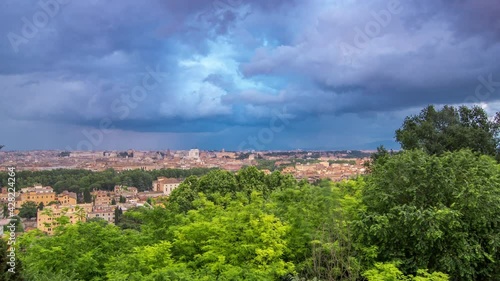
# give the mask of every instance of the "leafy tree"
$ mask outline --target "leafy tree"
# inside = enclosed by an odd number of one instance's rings
[[[477,106],[470,108],[463,106],[456,108],[452,106],[445,106],[440,110],[436,110],[431,104],[423,109],[419,115],[406,117],[402,127],[396,131],[396,140],[401,143],[402,148],[406,150],[417,149],[421,149],[430,154],[441,154],[446,151],[456,151],[465,148],[487,155],[496,156],[499,142],[498,136],[500,125],[500,116],[498,112],[493,121],[488,120],[488,116],[484,110]]]
[[[363,274],[367,279],[369,281],[427,281],[448,281],[449,279],[447,275],[443,273],[438,272],[428,273],[427,270],[418,270],[416,276],[405,276],[397,267],[397,263],[376,263],[373,268],[364,272]]]
[[[54,219],[48,225],[56,229],[54,236],[48,236],[35,229],[18,237],[18,255],[24,267],[24,280],[297,280],[384,280],[441,281],[447,278],[438,271],[449,273],[453,280],[497,280],[499,272],[498,260],[500,215],[498,206],[500,171],[490,158],[469,152],[444,153],[441,157],[427,155],[421,151],[411,151],[374,161],[371,174],[338,183],[323,181],[314,186],[305,181],[299,183],[291,176],[276,172],[266,175],[254,167],[248,167],[235,173],[204,169],[181,170],[171,169],[117,173],[112,170],[96,173],[78,171],[64,172],[62,177],[49,173],[33,172],[26,177],[42,182],[64,182],[65,186],[74,186],[80,195],[90,187],[113,188],[110,184],[124,180],[140,184],[144,172],[152,176],[187,177],[160,208],[133,208],[124,213],[119,207],[115,209],[115,226],[97,218],[71,225],[64,209],[58,219],[47,207],[42,211]]]
[[[103,225],[104,226],[108,224],[108,221],[101,217],[96,217],[86,220],[86,223],[99,223]]]
[[[28,202],[23,203],[21,207],[19,212],[19,216],[23,218],[32,218],[37,216],[38,205],[34,202],[30,201],[26,201]]]
[[[127,229],[140,230],[142,225],[143,225],[144,217],[142,213],[142,208],[134,208],[124,213],[123,214],[121,209],[120,209],[118,217],[118,221],[117,226],[121,227],[123,229]]]
[[[219,170],[212,171],[200,178],[192,176],[187,178],[171,194],[168,201],[169,203],[178,207],[180,211],[185,212],[193,208],[192,202],[199,198],[198,193],[203,192],[208,200],[214,201],[217,196],[224,196],[228,194],[234,198],[238,192],[245,192],[248,196],[254,191],[258,191],[262,193],[265,198],[275,190],[279,190],[285,188],[291,188],[297,185],[296,180],[290,175],[283,175],[276,171],[270,175],[266,175],[255,167],[248,167],[241,170],[235,175],[227,171]]]
[[[75,206],[74,214],[77,219],[81,222],[82,221],[86,218],[86,213],[85,209],[79,206]]]
[[[89,189],[85,189],[83,193],[83,197],[84,203],[92,203],[92,196]]]
[[[290,188],[274,193],[271,200],[275,205],[275,213],[285,223],[292,227],[286,235],[287,243],[287,249],[285,253],[285,260],[293,262],[299,275],[307,280],[315,277],[321,280],[356,280],[359,276],[361,266],[355,254],[355,247],[350,228],[349,221],[355,219],[354,214],[360,210],[360,190],[365,183],[361,180],[335,184],[331,183],[327,186],[321,187],[306,185],[301,188]]]
[[[196,280],[192,272],[189,271],[184,263],[176,263],[171,256],[171,243],[163,241],[149,246],[137,247],[133,249],[132,253],[117,257],[112,258],[106,269],[108,280],[113,281],[132,280],[130,281],[155,280],[172,280],[187,281]]]
[[[39,206],[38,204],[38,210],[43,210],[44,206],[43,202],[40,202]]]
[[[132,186],[137,187],[139,191],[143,191],[150,190],[152,186],[153,177],[152,176],[149,172],[142,170],[133,170],[129,171],[126,171],[120,175],[120,184],[122,184],[128,186]]]
[[[406,274],[415,274],[418,269],[424,268],[449,274],[452,280],[500,280],[500,194],[500,174],[498,164],[489,156],[479,156],[468,150],[444,153],[441,157],[429,155],[421,151],[407,151],[389,158],[385,163],[376,163],[363,191],[363,201],[366,210],[359,213],[360,219],[356,224],[358,237],[365,246],[378,248],[378,261],[383,262],[401,261],[400,269]]]
[[[277,217],[264,211],[267,207],[260,195],[253,193],[250,200],[242,193],[238,201],[232,201],[226,209],[208,200],[202,195],[195,203],[198,209],[190,211],[182,224],[174,228],[175,237],[172,246],[172,255],[174,259],[186,262],[188,268],[192,269],[200,276],[204,276],[209,280],[274,280],[294,271],[293,263],[283,261],[283,255],[286,248],[286,242],[283,238],[288,229]]]
[[[131,248],[123,245],[141,245],[141,238],[137,233],[128,231],[124,232],[117,227],[110,224],[104,225],[100,222],[92,222],[88,223],[80,223],[66,226],[63,231],[57,233],[53,236],[45,236],[38,231],[32,231],[18,238],[18,243],[21,248],[17,252],[21,261],[29,271],[26,277],[27,280],[36,280],[36,275],[49,276],[54,275],[67,276],[68,280],[103,280],[106,274],[105,265],[112,256],[122,253],[130,252]]]
[[[120,207],[116,207],[114,211],[114,220],[116,225],[118,225],[119,222],[120,224],[121,218],[121,217],[123,213],[122,209]]]
[[[52,201],[51,200],[48,204],[48,206],[55,205],[61,204],[60,203],[60,202],[56,200]]]
[[[20,281],[24,280],[22,277],[22,273],[23,269],[21,263],[17,261],[13,264],[9,265],[10,259],[8,255],[8,251],[10,246],[8,244],[4,239],[0,239],[0,280],[11,281]],[[9,271],[12,265],[14,265],[14,272]]]

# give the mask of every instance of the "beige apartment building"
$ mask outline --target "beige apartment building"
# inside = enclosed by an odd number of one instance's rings
[[[36,185],[33,187],[22,188],[17,205],[20,206],[26,202],[31,201],[37,204],[43,203],[43,205],[47,205],[51,202],[56,201],[56,194],[50,186]]]
[[[85,222],[87,218],[88,213],[92,212],[92,204],[88,203],[89,204],[81,204],[64,206],[60,205],[51,205],[46,207],[42,210],[38,210],[37,215],[37,228],[46,233],[52,235],[56,227],[59,226],[57,219],[65,215],[69,220],[69,224],[74,224],[80,221]]]
[[[110,223],[114,224],[115,222],[114,212],[115,210],[115,206],[95,206],[92,211],[88,213],[87,218],[88,219],[96,218],[100,218]]]
[[[152,188],[153,192],[163,192],[163,194],[169,196],[173,190],[177,188],[182,182],[182,180],[174,178],[159,177],[156,181],[153,181]]]
[[[44,187],[40,185],[36,185],[33,187],[22,188],[17,200],[17,205],[19,208],[23,204],[29,201],[34,202],[38,205],[41,203],[45,206],[52,202],[58,202],[63,205],[75,205],[77,202],[77,197],[76,193],[72,192],[64,191],[60,194],[56,194],[50,186],[46,186]],[[2,196],[0,196],[0,200],[3,200],[4,191],[2,189]],[[8,200],[8,197],[5,198]]]
[[[110,192],[108,191],[97,190],[92,192],[91,193],[94,199],[94,205],[110,205],[112,201],[112,197]]]
[[[77,203],[77,194],[73,192],[63,191],[62,193],[57,195],[56,198],[57,202],[58,200],[60,204],[65,205],[76,205]]]

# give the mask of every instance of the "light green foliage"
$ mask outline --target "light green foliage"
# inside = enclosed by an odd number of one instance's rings
[[[181,263],[175,264],[175,262],[171,257],[171,243],[165,241],[149,246],[135,247],[132,252],[124,255],[113,257],[106,266],[108,280],[113,281],[117,281],[128,280],[132,281],[155,280],[192,280],[193,276],[189,272],[184,264]]]
[[[429,273],[428,270],[420,269],[419,269],[416,276],[412,277],[412,281],[448,281],[449,279],[448,275],[441,272],[437,272]]]
[[[170,229],[165,231],[172,234],[171,241],[162,241],[151,246],[135,247],[132,254],[128,253],[113,259],[107,266],[109,280],[157,280],[161,277],[165,280],[231,280],[273,280],[292,272],[294,268],[293,264],[284,261],[282,256],[286,247],[286,242],[283,237],[289,229],[275,216],[264,211],[269,208],[258,193],[252,194],[250,200],[242,193],[237,195],[237,200],[229,203],[225,197],[214,198],[218,202],[224,201],[227,207],[215,203],[207,199],[202,193],[194,203],[194,209],[190,211]],[[153,210],[146,213],[146,217],[161,215]],[[146,227],[145,232],[155,234],[150,227]],[[165,214],[168,210],[160,212]]]
[[[367,278],[368,281],[396,281],[409,280],[397,267],[395,264],[389,263],[375,263],[374,268],[368,270],[363,273],[363,276]]]
[[[49,276],[53,273],[57,273],[65,276],[74,276],[74,280],[101,280],[105,276],[104,265],[112,256],[129,249],[126,245],[137,243],[138,244],[140,240],[137,234],[129,232],[123,233],[120,229],[113,225],[106,225],[104,226],[100,223],[77,223],[79,224],[67,226],[57,234],[51,237],[45,236],[38,231],[32,231],[20,237],[19,242],[20,251],[18,251],[20,260],[29,270],[25,272],[28,274],[27,279],[35,278],[30,274],[36,274],[38,276]]]
[[[411,275],[407,276],[402,273],[397,267],[397,263],[375,263],[373,268],[364,272],[363,275],[368,281],[448,281],[449,279],[447,275],[443,273],[439,272],[428,273],[427,270],[418,270],[416,276]]]
[[[174,228],[175,237],[173,244],[173,254],[176,259],[187,263],[188,267],[194,270],[201,276],[206,276],[206,280],[213,280],[218,276],[224,280],[273,280],[288,273],[293,272],[293,264],[283,261],[282,256],[286,247],[286,242],[283,238],[288,229],[278,218],[263,211],[268,208],[259,194],[252,194],[250,203],[243,196],[237,201],[231,202],[226,209],[202,197],[194,203],[199,207],[189,212],[184,222],[179,226]]]

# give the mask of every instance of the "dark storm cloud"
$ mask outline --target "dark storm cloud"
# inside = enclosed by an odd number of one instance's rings
[[[13,42],[13,35],[24,37],[26,20],[32,23],[35,15],[45,11],[38,0],[22,1],[7,0],[0,3],[0,86],[2,98],[16,103],[16,109],[6,103],[0,104],[0,111],[13,122],[42,122],[79,127],[98,127],[101,120],[110,119],[117,130],[142,132],[207,133],[206,139],[213,144],[222,137],[231,145],[239,142],[241,135],[266,125],[276,112],[285,108],[295,122],[272,144],[277,147],[286,143],[286,138],[303,131],[308,142],[296,142],[296,146],[321,146],[321,138],[310,137],[322,129],[318,124],[335,128],[335,134],[348,134],[343,124],[349,120],[371,135],[358,139],[359,144],[392,138],[391,130],[383,130],[386,135],[377,135],[368,129],[385,120],[365,118],[393,112],[412,112],[429,103],[450,104],[469,102],[495,103],[500,98],[500,35],[499,6],[494,0],[418,1],[330,1],[324,0],[302,1],[228,0],[152,1],[112,0],[68,1],[50,15],[46,24],[25,40]],[[162,80],[139,101],[129,100],[132,94],[149,73],[152,68]],[[55,0],[43,0],[42,3],[60,3]],[[230,128],[238,128],[238,134],[232,134]],[[392,125],[402,122],[391,119]]]
[[[256,51],[252,60],[243,64],[241,70],[248,77],[257,77],[261,75],[283,76],[297,74],[308,77],[322,89],[329,89],[332,96],[344,95],[343,101],[350,100],[348,104],[342,103],[331,107],[331,111],[350,112],[379,111],[402,109],[411,106],[419,106],[431,103],[463,103],[475,90],[479,83],[478,77],[494,74],[496,81],[500,81],[500,67],[497,62],[500,56],[500,46],[495,39],[498,32],[498,18],[493,16],[499,8],[495,1],[435,1],[397,2],[400,7],[400,12],[392,14],[385,25],[380,23],[370,30],[370,24],[377,22],[375,14],[379,15],[388,10],[386,1],[379,1],[365,12],[355,0],[355,4],[344,7],[344,13],[350,14],[353,8],[359,16],[355,22],[350,18],[340,22],[341,15],[336,14],[334,8],[319,16],[314,28],[304,28],[301,36],[310,40],[271,48],[261,48]],[[484,102],[498,100],[499,95],[490,95]],[[329,99],[324,93],[314,96],[324,101]],[[365,46],[356,43],[356,41],[367,41]],[[345,29],[352,32],[346,34]]]

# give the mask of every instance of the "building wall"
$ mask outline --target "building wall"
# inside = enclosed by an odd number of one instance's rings
[[[76,205],[77,203],[77,199],[68,195],[59,195],[58,194],[57,199],[62,205]]]
[[[37,204],[43,203],[45,207],[46,206],[51,202],[56,200],[56,196],[55,192],[28,192],[26,193],[21,193],[20,197],[19,206],[21,206],[26,202],[31,201],[36,203]]]
[[[177,188],[178,186],[179,188],[180,183],[174,183],[170,184],[165,184],[164,183],[163,188],[162,190],[165,195],[169,196],[173,190]]]
[[[180,184],[183,181],[173,178],[160,177],[155,181],[153,181],[153,183],[152,188],[153,192],[162,192],[166,195],[169,196],[173,190],[177,188]]]
[[[92,192],[92,194],[94,197],[94,205],[110,205],[112,200],[112,197],[107,195],[110,192],[102,191],[94,191],[96,192]]]
[[[89,219],[96,218],[100,218],[110,223],[115,223],[114,216],[114,211],[97,211],[95,212],[91,212],[89,213],[87,218]]]
[[[48,233],[51,236],[54,232],[55,228],[59,225],[56,219],[62,217],[60,216],[65,216],[69,218],[69,223],[74,224],[79,221],[83,221],[83,222],[87,220],[87,214],[92,211],[92,204],[77,204],[79,205],[63,206],[53,205],[45,207],[44,210],[38,210],[37,215],[37,228],[44,232]],[[77,207],[81,207],[85,212],[81,218],[77,213]],[[51,210],[52,215],[47,214],[45,210]]]

